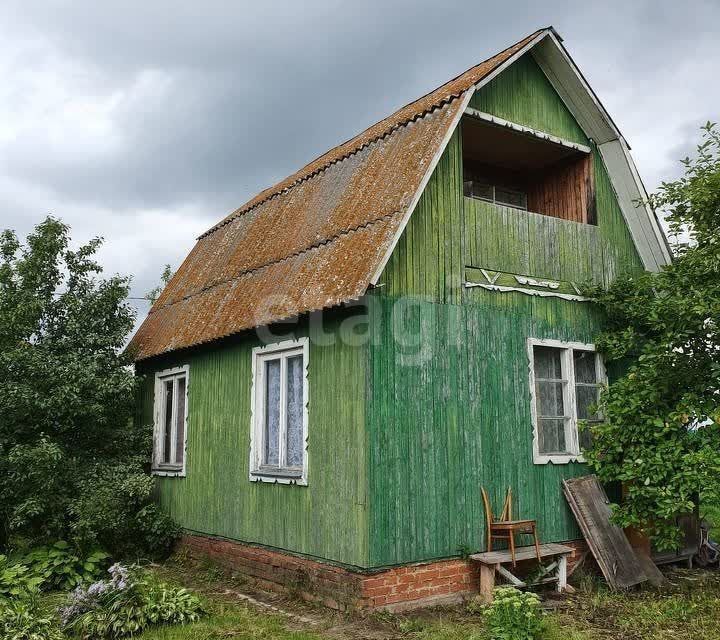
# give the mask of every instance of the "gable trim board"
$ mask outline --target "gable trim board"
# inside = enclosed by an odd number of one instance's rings
[[[635,206],[646,194],[621,135],[550,27],[537,31],[323,155],[273,187],[266,189],[199,237],[198,241],[149,313],[127,348],[136,361],[209,342],[250,329],[358,299],[378,282],[474,92],[485,86],[525,54],[532,55],[583,131],[594,140],[605,163],[629,230],[645,268],[654,271],[670,261],[670,252],[654,213],[646,206]],[[277,298],[271,308],[263,308],[269,297]]]
[[[465,92],[462,98],[461,103],[454,117],[451,125],[448,129],[440,145],[429,163],[428,168],[400,224],[396,233],[369,282],[369,286],[376,286],[410,219],[434,171],[461,119],[474,92],[473,88]]]
[[[634,242],[646,268],[650,271],[657,271],[672,260],[668,243],[655,213],[647,203],[647,194],[630,154],[627,143],[608,113],[555,33],[551,31],[532,51],[533,57],[587,136],[595,142],[606,166],[609,176]]]

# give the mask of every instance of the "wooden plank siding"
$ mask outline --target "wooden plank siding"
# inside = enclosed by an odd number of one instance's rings
[[[326,316],[325,337],[309,331],[306,324],[295,332],[296,337],[310,334],[309,382],[308,487],[249,482],[251,349],[261,343],[255,334],[143,364],[139,374],[146,374],[140,420],[152,424],[152,372],[180,364],[189,364],[187,474],[185,478],[158,478],[159,503],[187,530],[268,546],[355,566],[366,566],[368,553],[367,468],[365,417],[365,348],[347,344],[337,338],[342,322],[365,318],[364,311]],[[330,338],[335,344],[322,344]]]
[[[580,532],[562,495],[561,480],[587,472],[583,464],[533,465],[527,337],[593,342],[603,323],[600,313],[588,303],[530,296],[519,292],[502,293],[462,287],[465,267],[480,267],[504,272],[566,281],[606,283],[622,271],[643,269],[599,156],[594,150],[592,164],[596,193],[597,226],[522,211],[462,197],[462,155],[460,131],[455,132],[380,280],[383,286],[368,296],[373,338],[369,347],[367,420],[369,435],[370,565],[377,566],[451,556],[484,548],[484,515],[479,486],[486,485],[495,504],[501,504],[506,486],[513,486],[518,516],[537,519],[542,543],[580,538]],[[593,147],[531,58],[526,56],[478,93],[470,104],[483,111]],[[398,341],[398,324],[404,328]]]
[[[597,227],[520,211],[462,197],[462,136],[454,132],[381,278],[365,299],[369,318],[368,341],[342,339],[343,328],[363,322],[365,307],[323,313],[325,335],[314,334],[304,319],[295,330],[296,337],[310,335],[308,455],[308,487],[249,482],[251,350],[261,342],[254,332],[138,364],[138,374],[146,374],[138,419],[151,424],[154,371],[189,363],[187,478],[159,478],[158,499],[185,529],[271,547],[353,566],[369,568],[457,555],[462,547],[470,552],[482,548],[485,524],[479,487],[484,483],[497,506],[508,484],[514,488],[518,515],[537,518],[543,543],[579,538],[579,532],[561,494],[560,481],[584,472],[583,465],[533,465],[526,338],[535,337],[591,342],[601,326],[601,317],[589,304],[463,287],[466,267],[486,268],[510,273],[573,281],[607,282],[622,271],[642,268],[599,154],[593,150]],[[593,147],[531,58],[526,55],[475,95],[471,104],[483,111]]]
[[[571,113],[559,97],[542,71],[533,58],[531,53],[527,53],[480,90],[471,98],[469,106],[489,114],[580,144],[589,145],[589,140]]]
[[[594,179],[592,172],[592,154],[562,162],[557,166],[551,167],[543,172],[542,179],[535,182],[528,188],[527,199],[527,207],[529,211],[538,212],[548,216],[585,223],[595,224],[596,220],[595,210]]]
[[[495,504],[500,505],[507,485],[514,489],[519,516],[537,518],[542,542],[559,541],[580,537],[560,493],[560,480],[582,473],[582,465],[533,465],[526,337],[534,336],[591,342],[598,329],[600,319],[577,305],[573,314],[562,306],[572,304],[560,300],[543,301],[543,314],[500,309],[473,304],[442,304],[416,299],[407,330],[422,338],[424,351],[419,354],[396,343],[394,329],[397,300],[377,295],[371,305],[375,338],[372,345],[368,414],[370,437],[370,547],[373,566],[455,555],[462,546],[475,551],[484,547],[484,518],[479,486],[486,485]]]

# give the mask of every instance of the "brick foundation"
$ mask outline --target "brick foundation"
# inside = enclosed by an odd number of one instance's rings
[[[479,588],[479,570],[476,564],[466,560],[454,559],[410,564],[399,567],[366,571],[352,570],[339,566],[265,548],[223,539],[194,535],[183,536],[181,544],[192,556],[205,556],[225,567],[249,577],[258,587],[273,591],[292,592],[307,600],[318,602],[333,609],[350,610],[385,608],[396,611],[419,607],[454,603],[475,595]],[[570,571],[588,548],[583,540],[563,543],[574,548],[573,554],[567,559]]]

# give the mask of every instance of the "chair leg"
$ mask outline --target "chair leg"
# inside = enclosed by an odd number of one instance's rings
[[[487,550],[488,552],[492,551],[492,540],[493,538],[492,533],[490,529],[488,529],[487,540]]]
[[[536,525],[533,525],[533,532],[534,542],[538,563],[541,563],[541,558],[539,546],[539,542],[537,533],[537,529]]]
[[[511,553],[512,563],[512,567],[515,568],[516,566],[515,550],[514,531],[510,530],[509,533],[509,542]]]

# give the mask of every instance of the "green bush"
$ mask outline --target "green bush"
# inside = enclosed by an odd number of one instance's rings
[[[168,624],[184,624],[197,621],[202,613],[202,607],[198,598],[185,589],[172,587],[161,583],[133,568],[129,569],[117,564],[110,568],[111,579],[94,583],[86,588],[77,588],[71,595],[68,605],[59,610],[66,630],[84,639],[111,639],[134,635],[151,625]]]
[[[19,540],[31,547],[65,539],[85,553],[100,546],[115,556],[163,556],[178,533],[171,520],[151,504],[155,480],[146,473],[151,451],[152,427],[134,419],[139,380],[133,372],[124,348],[136,317],[128,301],[129,279],[120,277],[102,278],[102,268],[93,260],[102,242],[98,238],[73,250],[67,225],[48,217],[22,243],[10,229],[0,233],[0,439],[0,553]]]
[[[54,545],[35,548],[20,558],[19,562],[27,566],[33,575],[42,578],[42,588],[49,589],[70,590],[83,583],[92,581],[101,573],[102,567],[109,557],[107,553],[97,549],[83,558],[71,549],[66,541],[58,541]]]
[[[40,613],[40,606],[34,597],[26,599],[15,599],[4,602],[0,601],[0,637],[4,640],[63,640],[65,636],[60,629],[56,621],[51,616]]]
[[[142,467],[144,458],[138,457],[120,463],[101,465],[79,483],[79,496],[70,503],[71,525],[75,540],[82,547],[96,544],[111,551],[115,557],[139,557],[145,555],[155,558],[162,558],[168,554],[180,531],[172,519],[155,505],[153,501],[155,482],[154,478],[146,474]]]
[[[33,574],[27,566],[10,560],[4,555],[0,555],[0,604],[6,601],[25,597],[37,591],[42,582],[42,578]]]
[[[542,632],[545,626],[538,596],[530,592],[522,592],[512,587],[499,587],[493,590],[494,598],[493,603],[484,609],[484,615],[492,640],[535,640]]]

